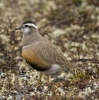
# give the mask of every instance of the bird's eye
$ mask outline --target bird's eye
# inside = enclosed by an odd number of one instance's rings
[[[30,27],[27,25],[25,25],[25,27]]]

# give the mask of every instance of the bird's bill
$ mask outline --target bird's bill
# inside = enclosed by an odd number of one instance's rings
[[[18,28],[14,29],[16,30],[20,30],[22,28],[20,27]]]

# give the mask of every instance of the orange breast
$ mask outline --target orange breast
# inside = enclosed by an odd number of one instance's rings
[[[25,60],[29,62],[38,66],[39,67],[44,68],[48,68],[48,64],[45,62],[38,56],[37,55],[34,48],[29,49],[31,48],[26,48],[22,50],[22,55]]]

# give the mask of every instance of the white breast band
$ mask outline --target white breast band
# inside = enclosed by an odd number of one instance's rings
[[[25,45],[27,46],[23,46],[23,49],[29,47],[31,45]]]

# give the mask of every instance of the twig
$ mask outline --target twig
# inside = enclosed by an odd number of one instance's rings
[[[83,13],[82,15],[78,15],[78,17],[77,16],[68,18],[69,19],[58,20],[56,19],[48,23],[47,23],[38,29],[40,29],[40,30],[45,27],[52,24],[57,22],[57,24],[64,22],[70,21],[70,20],[74,19],[79,18],[83,16]],[[57,21],[56,22],[56,20],[57,20]]]
[[[75,62],[80,61],[85,62],[89,61],[93,63],[99,63],[99,60],[95,59],[80,59],[74,60],[76,59],[72,60]]]

